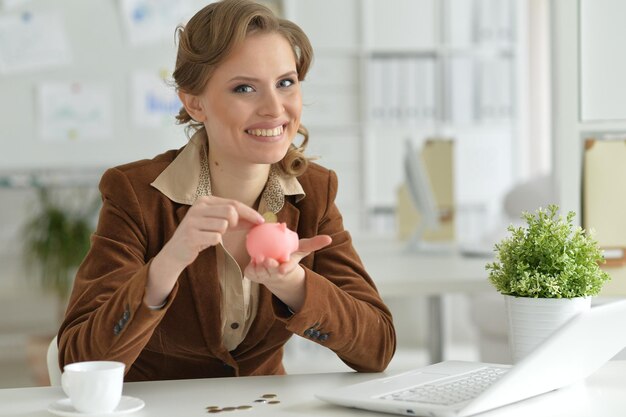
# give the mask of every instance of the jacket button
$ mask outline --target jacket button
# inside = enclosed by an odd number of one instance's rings
[[[327,340],[329,336],[327,333],[323,333],[325,334],[321,334],[318,338],[319,341],[323,342]]]
[[[230,326],[232,330],[239,328],[239,323],[235,322],[232,322]]]

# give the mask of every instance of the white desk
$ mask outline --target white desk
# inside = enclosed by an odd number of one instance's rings
[[[426,296],[428,300],[428,348],[431,364],[443,361],[444,343],[444,334],[443,299],[446,293],[462,293],[467,294],[483,292],[496,291],[487,279],[488,273],[484,266],[493,259],[478,257],[467,257],[455,252],[430,253],[426,252],[409,252],[404,243],[388,238],[378,239],[374,237],[361,238],[357,236],[354,240],[354,244],[368,272],[374,281],[382,297],[405,297]]]
[[[224,407],[246,405],[252,405],[251,409],[218,413],[217,415],[242,416],[310,416],[321,417],[326,416],[341,417],[382,415],[374,413],[327,404],[313,397],[315,392],[382,376],[382,374],[331,373],[305,375],[227,378],[129,383],[124,385],[124,394],[144,399],[146,408],[127,416],[138,417],[207,416],[206,406]],[[481,415],[487,417],[511,416],[556,417],[623,416],[626,409],[626,361],[614,361],[607,364],[583,383],[504,407]],[[25,417],[52,417],[46,410],[49,404],[64,397],[60,387],[0,389],[0,416]],[[254,403],[262,394],[276,394],[280,403],[275,405]]]

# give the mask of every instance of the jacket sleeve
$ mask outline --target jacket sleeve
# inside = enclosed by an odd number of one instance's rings
[[[385,369],[393,356],[396,346],[396,337],[391,314],[379,295],[374,284],[364,268],[358,255],[353,247],[350,235],[343,227],[342,217],[334,202],[337,190],[337,179],[335,173],[330,170],[327,187],[328,197],[325,211],[320,220],[317,234],[326,234],[332,236],[332,244],[314,253],[312,267],[305,267],[305,279],[306,293],[303,308],[291,317],[285,310],[283,305],[275,299],[274,307],[276,315],[285,322],[290,331],[321,344],[331,349],[349,366],[357,371],[368,372],[379,372]]]
[[[59,361],[61,365],[78,361],[95,360],[113,360],[125,362],[127,372],[150,338],[154,330],[166,312],[178,288],[176,284],[165,306],[158,310],[151,310],[142,302],[150,263],[146,258],[148,239],[140,204],[131,183],[122,171],[110,168],[103,176],[100,185],[103,203],[97,228],[91,239],[91,248],[78,270],[64,320],[59,331]]]

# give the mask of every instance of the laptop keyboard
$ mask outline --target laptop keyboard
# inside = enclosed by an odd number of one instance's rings
[[[419,385],[411,388],[384,395],[378,398],[390,400],[394,400],[426,403],[440,405],[450,405],[469,400],[476,397],[499,379],[508,370],[503,368],[493,367],[487,367],[462,375],[461,377]]]

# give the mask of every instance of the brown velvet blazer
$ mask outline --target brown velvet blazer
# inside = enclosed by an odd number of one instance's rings
[[[293,316],[283,303],[261,285],[257,315],[245,339],[235,350],[228,352],[221,341],[221,299],[214,247],[206,249],[180,276],[164,307],[153,311],[142,303],[150,262],[174,233],[190,206],[173,202],[150,184],[174,159],[181,150],[171,150],[150,160],[143,160],[107,170],[101,179],[100,186],[103,202],[97,229],[92,238],[90,250],[78,271],[64,321],[59,331],[59,365],[86,360],[116,360],[126,363],[126,381],[279,374],[285,373],[282,363],[283,346],[294,333],[310,339],[331,349],[348,365],[358,371],[383,371],[392,358],[397,342],[390,312],[381,299],[352,245],[350,235],[343,227],[342,218],[334,202],[337,190],[337,178],[333,172],[313,163],[298,179],[307,196],[297,203],[289,196],[277,218],[304,238],[326,233],[332,237],[332,244],[301,260],[306,274],[306,294],[303,308]]]

